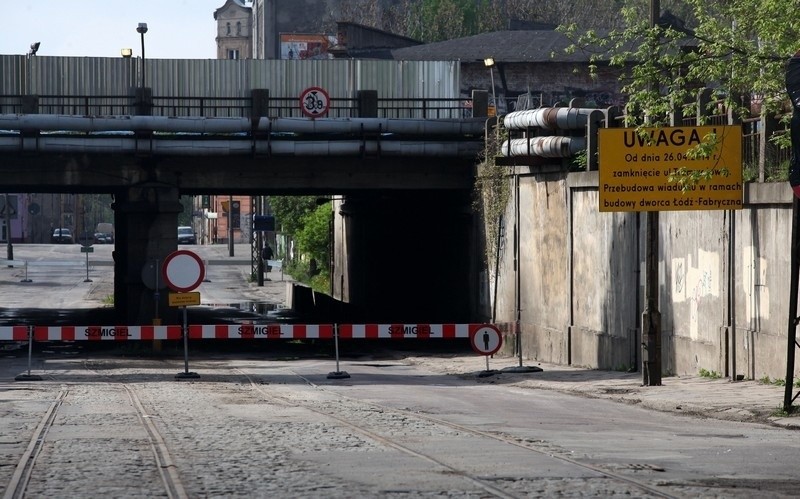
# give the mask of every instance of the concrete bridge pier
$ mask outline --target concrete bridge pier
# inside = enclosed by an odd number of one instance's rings
[[[177,218],[182,209],[179,199],[179,192],[176,186],[155,182],[147,182],[116,192],[114,204],[116,232],[126,236],[117,238],[114,254],[114,285],[116,317],[123,325],[177,324],[181,322],[177,309],[168,306],[168,291],[161,276],[161,266],[168,255],[177,249]]]

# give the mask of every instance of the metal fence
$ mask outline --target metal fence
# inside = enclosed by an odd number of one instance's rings
[[[137,115],[137,102],[134,96],[66,96],[48,95],[34,96],[0,95],[0,114],[32,113],[88,116]],[[252,97],[229,97],[153,96],[149,114],[155,116],[182,117],[252,117]],[[393,99],[379,98],[377,102],[378,118],[413,119],[459,119],[472,117],[471,100],[459,98],[446,99],[440,98],[397,98]],[[268,99],[266,117],[304,117],[298,98],[272,97]],[[361,116],[357,98],[331,98],[327,118],[352,118]]]
[[[683,117],[680,121],[684,126],[707,125],[742,125],[742,148],[743,176],[745,181],[779,181],[788,179],[788,168],[792,153],[791,148],[778,145],[773,139],[789,132],[782,115],[769,115],[762,113],[758,107],[752,105],[748,96],[743,96],[734,108],[729,106],[726,100],[715,98],[713,89],[704,88],[698,91],[695,101],[683,105]]]

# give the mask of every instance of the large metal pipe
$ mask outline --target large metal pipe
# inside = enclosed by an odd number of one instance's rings
[[[530,110],[518,111],[507,114],[502,118],[504,127],[510,129],[523,129],[531,127],[537,127],[549,129],[558,129],[571,130],[584,128],[590,115],[597,112],[597,109],[585,108],[558,108],[549,107]]]
[[[474,157],[484,148],[482,142],[406,140],[270,140],[186,139],[182,140],[166,139],[139,139],[129,136],[100,136],[88,137],[50,136],[44,135],[31,140],[21,136],[0,136],[0,152],[27,152],[117,154],[135,153],[141,150],[141,142],[145,143],[148,154],[197,156],[202,155],[252,155],[254,144],[256,154],[312,156],[356,156],[364,154],[378,154],[390,156],[417,156]]]
[[[418,135],[483,135],[485,123],[483,118],[460,120],[389,119],[385,118],[354,118],[332,119],[282,118],[260,118],[258,127],[259,131],[276,131],[300,133],[358,133],[362,132],[373,133],[388,133]]]
[[[252,131],[252,121],[248,118],[173,117],[151,116],[84,116],[41,114],[5,114],[0,116],[0,130],[21,131],[108,132],[141,132],[146,131],[176,133],[247,133]],[[382,118],[264,118],[258,120],[257,130],[261,132],[321,134],[338,133],[385,133],[415,135],[455,135],[459,136],[483,134],[485,123],[483,119],[451,120],[396,119]]]
[[[97,117],[91,116],[57,115],[48,114],[36,115],[31,114],[23,115],[6,115],[0,115],[0,130],[87,132],[132,132],[147,131],[170,132],[205,133],[228,133],[245,132],[250,130],[250,121],[246,118],[210,118],[183,117],[179,118],[146,116],[134,116],[126,115]]]
[[[500,152],[503,156],[534,156],[554,158],[558,158],[571,157],[586,149],[586,137],[552,136],[539,136],[526,139],[511,139],[503,142]]]

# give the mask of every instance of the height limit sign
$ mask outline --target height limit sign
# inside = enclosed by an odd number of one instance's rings
[[[636,211],[722,210],[741,209],[743,204],[742,160],[742,131],[740,126],[701,126],[697,127],[670,127],[639,130],[631,128],[599,129],[598,153],[599,169],[599,212]],[[691,154],[701,148],[709,149],[710,153],[699,158]]]

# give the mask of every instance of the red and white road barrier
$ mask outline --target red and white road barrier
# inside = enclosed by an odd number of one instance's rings
[[[34,326],[34,341],[126,341],[149,340],[180,340],[182,336],[182,325],[165,325],[163,326]],[[334,339],[336,324],[266,324],[262,325],[246,324],[235,325],[188,325],[188,339]],[[488,327],[496,329],[494,325],[480,324],[340,324],[338,328],[338,338],[343,339],[446,339],[469,338],[470,334],[482,328]],[[0,340],[24,341],[28,339],[28,326],[23,326],[0,327]]]
[[[4,326],[0,328],[0,341],[28,341],[28,326]]]
[[[188,325],[189,339],[293,339],[331,339],[334,335],[334,326],[330,324],[313,325],[295,324],[274,324],[258,325],[243,324],[239,325]]]
[[[149,340],[178,340],[182,338],[181,325],[167,325],[163,326],[34,326],[34,341],[126,341]]]
[[[477,352],[487,356],[487,372],[488,368],[488,356],[496,352],[502,341],[499,329],[491,324],[329,324],[309,325],[305,324],[240,324],[236,325],[186,325],[187,335],[183,335],[184,325],[146,326],[12,326],[0,327],[0,341],[24,341],[29,339],[29,330],[33,328],[33,341],[28,343],[28,374],[17,376],[15,380],[28,381],[42,378],[31,374],[32,344],[37,341],[123,341],[150,340],[184,340],[185,371],[176,375],[176,379],[197,379],[200,375],[189,371],[188,340],[221,339],[334,339],[336,370],[328,374],[328,379],[342,379],[351,377],[348,373],[339,369],[339,350],[338,343],[340,339],[445,339],[468,338]]]
[[[437,339],[468,338],[471,331],[484,326],[480,324],[345,324],[339,326],[339,339]]]

